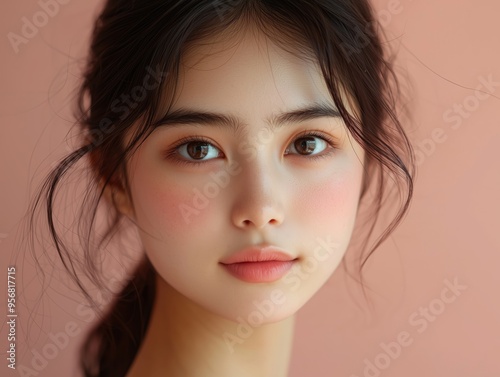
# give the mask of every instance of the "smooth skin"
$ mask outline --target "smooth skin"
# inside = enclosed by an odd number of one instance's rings
[[[128,162],[127,171],[131,196],[118,192],[119,209],[136,223],[146,253],[157,273],[157,295],[148,332],[127,377],[235,377],[283,377],[287,376],[292,346],[295,314],[323,285],[337,268],[348,247],[354,226],[362,183],[364,151],[348,133],[341,118],[324,114],[298,117],[279,115],[319,105],[335,107],[317,65],[286,52],[257,31],[246,29],[236,35],[215,37],[191,48],[184,58],[177,94],[172,111],[185,110],[221,114],[234,120],[239,127],[237,131],[220,121],[210,125],[197,123],[171,125],[157,128],[146,140]],[[293,269],[284,277],[270,283],[247,283],[232,276],[219,263],[222,259],[248,246],[270,244],[284,249],[297,260]],[[192,136],[205,138],[210,143],[179,145],[181,139]],[[217,173],[229,177],[226,181],[214,178]],[[280,117],[282,127],[272,127]],[[313,131],[321,136],[304,136]]]

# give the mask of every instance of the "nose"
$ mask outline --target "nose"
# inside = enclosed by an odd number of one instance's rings
[[[285,199],[285,194],[278,183],[279,179],[278,174],[272,170],[270,166],[264,161],[260,163],[254,160],[253,162],[243,166],[236,188],[237,192],[234,201],[231,215],[233,224],[237,227],[243,229],[253,228],[262,229],[268,225],[277,226],[283,222],[284,218],[284,210],[283,203]]]

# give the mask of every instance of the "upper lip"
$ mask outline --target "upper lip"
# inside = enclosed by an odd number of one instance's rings
[[[230,264],[248,262],[280,261],[291,261],[296,259],[283,249],[270,245],[254,245],[256,246],[251,246],[234,253],[228,257],[222,260],[220,263],[225,264]]]

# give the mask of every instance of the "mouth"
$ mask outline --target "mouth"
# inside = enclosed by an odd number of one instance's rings
[[[284,250],[270,245],[263,246],[252,246],[239,251],[224,259],[220,263],[231,275],[245,282],[256,283],[273,282],[281,278],[291,269],[298,259],[294,257]]]
[[[243,281],[251,283],[256,283],[273,282],[278,280],[284,276],[292,267],[296,263],[297,259],[293,259],[295,260],[281,261],[274,260],[253,262],[243,262],[228,264],[222,264],[223,267],[233,276]]]

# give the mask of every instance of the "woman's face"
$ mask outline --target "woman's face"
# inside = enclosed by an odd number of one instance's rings
[[[158,127],[139,148],[127,165],[132,203],[128,210],[138,226],[145,250],[160,277],[178,292],[206,310],[235,321],[260,318],[261,323],[270,323],[292,315],[308,301],[327,280],[338,266],[348,246],[355,220],[362,182],[364,153],[361,147],[349,136],[341,118],[335,115],[335,107],[317,66],[287,53],[268,40],[253,33],[248,33],[239,39],[214,41],[192,48],[184,58],[178,89],[171,112],[210,112],[223,117],[191,115],[168,125]],[[246,247],[265,244],[280,247],[296,260],[286,274],[272,281],[249,282],[233,276],[220,262]],[[185,141],[189,137],[203,138],[202,142]]]

